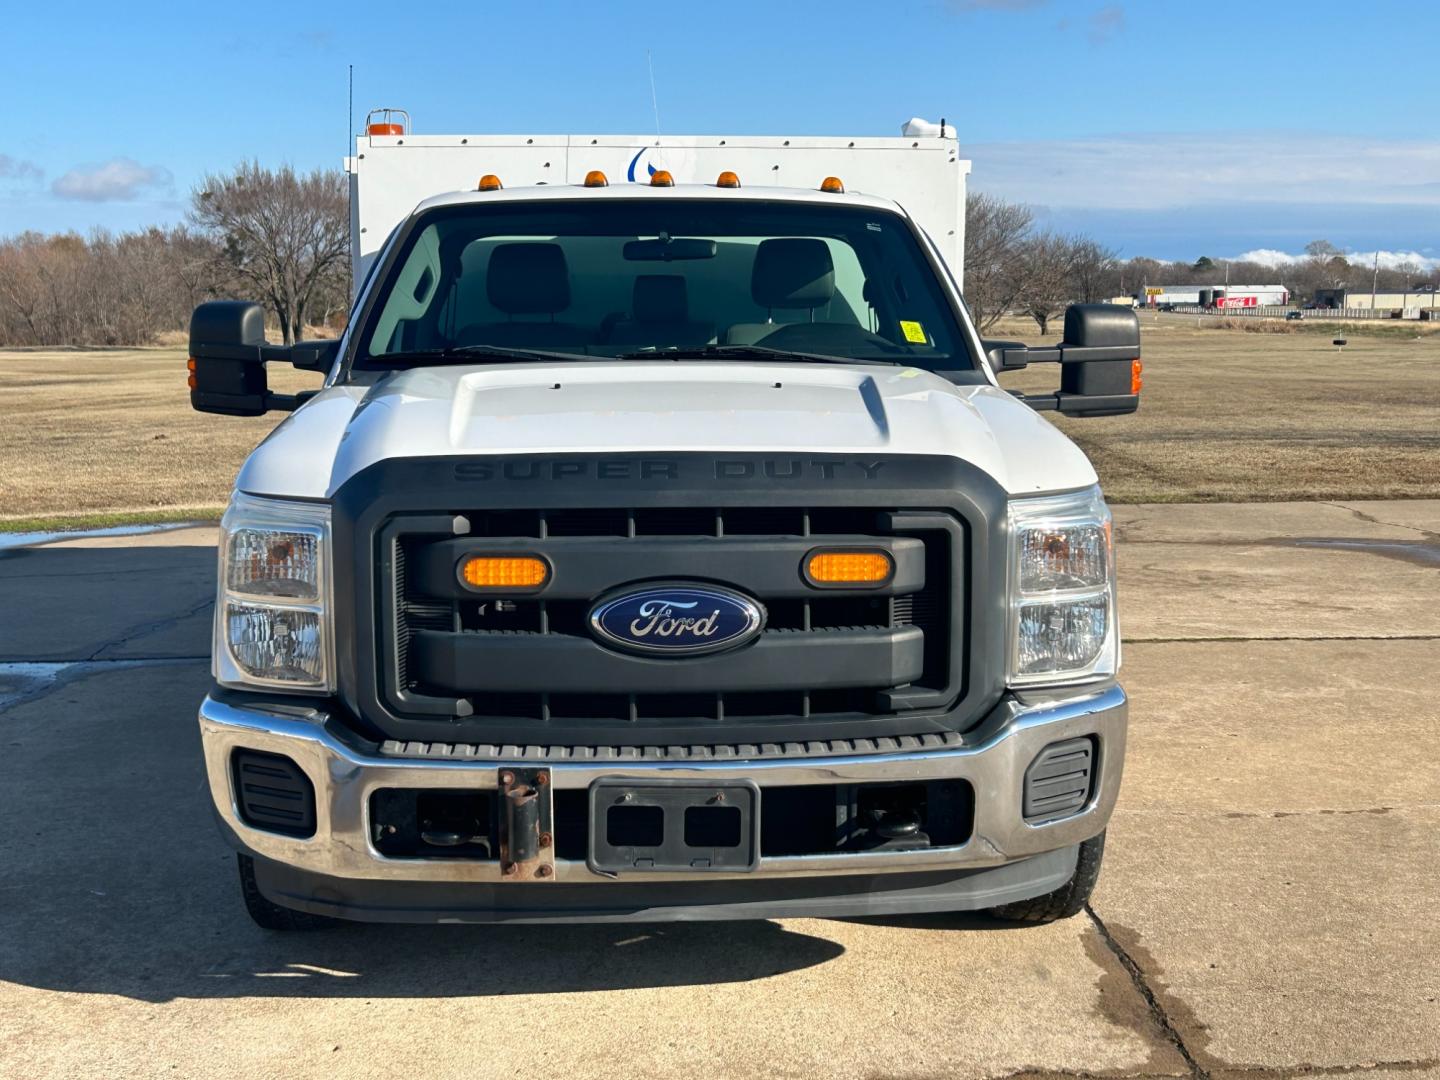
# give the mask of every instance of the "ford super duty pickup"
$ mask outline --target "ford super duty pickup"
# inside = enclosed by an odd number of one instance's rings
[[[1139,333],[1131,310],[1074,305],[1061,344],[1040,348],[980,339],[941,247],[900,204],[827,180],[802,189],[746,184],[735,173],[683,184],[660,168],[639,178],[505,186],[500,176],[421,202],[375,243],[342,339],[268,346],[260,305],[220,300],[197,308],[191,326],[191,400],[196,409],[234,415],[291,410],[242,467],[221,527],[213,686],[198,713],[210,789],[251,916],[277,930],[341,919],[403,921],[686,919],[990,910],[1012,919],[1049,920],[1078,912],[1095,884],[1127,738],[1110,516],[1087,457],[1041,414],[1114,415],[1139,404]],[[1059,363],[1059,390],[1023,396],[998,387],[997,374],[1038,362]],[[290,397],[268,389],[266,362],[324,373],[323,389]]]

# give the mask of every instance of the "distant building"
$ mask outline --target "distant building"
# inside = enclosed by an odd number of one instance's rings
[[[1283,306],[1289,303],[1290,294],[1284,285],[1270,285],[1254,286],[1222,283],[1209,285],[1171,285],[1147,286],[1135,295],[1137,303],[1151,308],[1167,308],[1179,306],[1196,306],[1221,309],[1272,306]]]
[[[1359,310],[1389,310],[1393,311],[1418,310],[1427,311],[1440,309],[1440,294],[1435,285],[1426,284],[1407,291],[1373,293],[1368,289],[1344,288],[1316,290],[1314,306],[1320,308],[1333,308]]]

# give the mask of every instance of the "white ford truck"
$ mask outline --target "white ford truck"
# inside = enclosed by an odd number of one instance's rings
[[[259,305],[225,300],[198,307],[190,326],[193,407],[233,416],[292,411],[244,464],[222,525],[212,687],[198,714],[210,789],[253,919],[270,929],[299,929],[336,919],[451,922],[700,919],[992,910],[1007,918],[1043,921],[1077,913],[1092,891],[1120,781],[1126,734],[1110,518],[1090,463],[1042,414],[1118,415],[1139,404],[1139,331],[1133,311],[1097,305],[1068,310],[1063,344],[1041,348],[981,340],[961,297],[965,163],[947,133],[861,140],[418,137],[387,121],[360,137],[351,168],[356,293],[341,340],[268,346]],[[997,386],[997,373],[1040,361],[1059,364],[1059,390],[1024,397]],[[290,397],[269,391],[265,364],[279,361],[325,375],[323,389]]]

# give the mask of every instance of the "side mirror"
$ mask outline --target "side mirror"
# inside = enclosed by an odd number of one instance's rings
[[[1039,411],[1052,410],[1075,416],[1100,416],[1132,413],[1138,408],[1142,369],[1138,315],[1129,307],[1101,304],[1075,304],[1066,308],[1063,340],[1059,345],[1032,348],[1012,341],[986,341],[985,345],[990,366],[996,374],[1024,369],[1031,363],[1057,363],[1061,365],[1061,387],[1053,394],[1016,394]]]
[[[267,345],[264,336],[264,310],[259,304],[246,301],[212,301],[199,305],[191,316],[189,349],[191,373],[190,394],[192,407],[198,411],[237,416],[257,416],[274,409],[293,410],[309,395],[283,395],[269,393],[265,363],[286,361],[303,370],[322,372],[329,370],[338,352],[339,341],[302,342],[290,347]]]
[[[1063,413],[1079,416],[1099,416],[1131,413],[1138,409],[1142,370],[1139,321],[1134,310],[1117,305],[1096,304],[1076,304],[1066,309],[1062,346],[1062,376],[1057,408]]]

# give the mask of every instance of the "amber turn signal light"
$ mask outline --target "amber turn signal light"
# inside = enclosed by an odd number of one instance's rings
[[[605,174],[599,170],[590,170],[586,175],[582,185],[588,188],[603,187],[608,187],[608,180]]]
[[[541,559],[533,556],[505,557],[475,556],[466,560],[462,567],[462,578],[470,587],[486,589],[530,589],[539,587],[546,582],[549,572],[547,564]]]
[[[658,170],[650,177],[650,185],[658,187],[674,187],[674,180],[670,172],[666,170]]]
[[[882,551],[863,551],[827,551],[812,553],[805,563],[806,578],[816,585],[872,585],[886,582],[893,574],[893,563],[889,555]]]
[[[828,193],[845,193],[845,188],[843,183],[839,177],[830,176],[825,178],[820,185],[820,191]]]
[[[487,174],[481,177],[477,186],[479,191],[493,191],[502,189],[503,185],[499,177],[494,174]]]
[[[1131,374],[1131,394],[1140,394],[1143,384],[1143,380],[1142,376],[1143,366],[1141,359],[1136,359],[1132,361]]]

